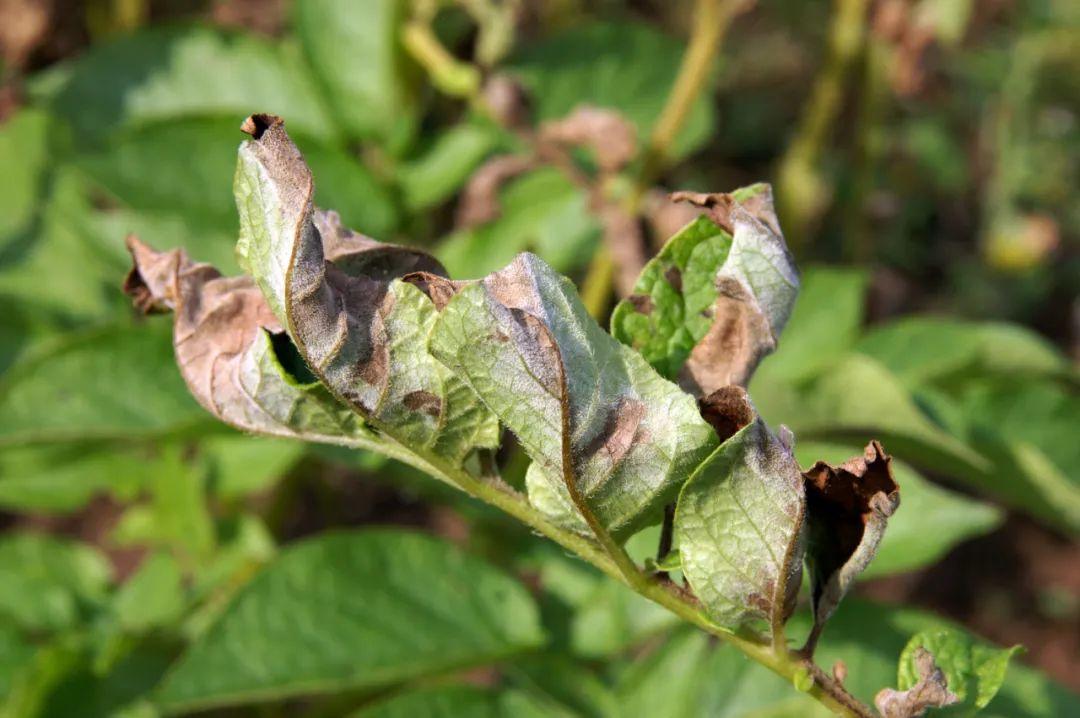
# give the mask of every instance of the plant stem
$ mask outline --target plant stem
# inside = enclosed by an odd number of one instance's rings
[[[780,220],[790,244],[796,248],[805,242],[812,225],[824,210],[831,193],[819,173],[818,165],[824,144],[839,112],[846,80],[864,45],[868,0],[837,0],[830,27],[825,65],[817,77],[794,137],[780,163],[777,174],[777,197]]]
[[[854,718],[874,718],[874,712],[854,698],[836,681],[807,659],[787,649],[777,647],[761,639],[736,634],[713,622],[685,592],[669,582],[650,580],[635,567],[631,576],[598,542],[557,526],[534,509],[520,494],[508,490],[505,484],[486,481],[477,478],[464,469],[447,464],[435,464],[414,460],[413,465],[460,488],[467,493],[500,509],[560,545],[641,595],[661,605],[688,622],[730,644],[750,658],[791,682],[800,669],[807,669],[814,678],[813,687],[806,693],[838,715]]]

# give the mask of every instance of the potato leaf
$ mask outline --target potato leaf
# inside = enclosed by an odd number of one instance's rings
[[[806,646],[811,652],[824,625],[855,580],[872,560],[883,537],[889,518],[899,506],[899,487],[893,478],[890,464],[891,460],[879,442],[873,441],[866,447],[862,456],[855,457],[836,468],[820,460],[805,474],[809,533],[807,560],[810,575],[814,625]]]
[[[182,249],[159,253],[132,236],[127,242],[135,264],[124,286],[136,305],[144,311],[171,310],[175,313],[174,341],[177,363],[190,390],[202,406],[224,422],[248,432],[373,448],[379,444],[377,439],[352,412],[338,404],[318,382],[303,383],[285,370],[274,347],[287,337],[254,282],[248,277],[223,277],[209,265],[192,263]]]
[[[544,640],[535,603],[522,585],[481,561],[429,536],[393,530],[329,533],[291,547],[242,590],[215,624],[202,634],[172,670],[157,694],[157,704],[166,713],[297,696],[396,686],[402,682],[489,663],[538,647]]]
[[[883,718],[917,718],[924,715],[929,708],[939,708],[953,705],[959,702],[959,698],[949,690],[946,674],[936,665],[933,655],[928,651],[920,647],[914,650],[910,658],[917,672],[915,680],[903,681],[910,685],[904,690],[883,689],[875,698],[875,704]]]
[[[530,494],[534,504],[560,521],[581,527],[570,508],[577,505],[574,493],[613,535],[624,536],[656,517],[696,465],[716,446],[716,437],[697,412],[693,400],[653,371],[639,354],[615,341],[588,314],[571,283],[534,255],[522,254],[504,269],[462,289],[443,310],[431,333],[430,348],[438,359],[465,378],[519,440],[536,465],[531,471]]]
[[[661,373],[701,396],[731,384],[746,384],[760,360],[776,347],[777,339],[790,314],[800,285],[792,258],[783,241],[772,204],[771,187],[760,183],[729,194],[702,195],[678,192],[672,199],[685,200],[708,209],[709,217],[699,217],[672,238],[659,255],[646,266],[633,293],[616,308],[612,318],[612,331],[616,337],[640,350]]]
[[[801,579],[806,536],[805,525],[806,502],[802,476],[789,446],[771,431],[760,418],[753,418],[726,441],[696,470],[679,495],[674,527],[683,573],[711,616],[730,630],[764,621],[775,636],[793,610]]]
[[[414,452],[460,463],[473,448],[497,446],[498,422],[468,387],[428,353],[425,340],[437,314],[435,303],[419,288],[399,277],[417,271],[433,277],[443,273],[440,264],[421,251],[379,243],[343,228],[332,213],[315,213],[312,203],[314,184],[309,170],[278,117],[255,115],[243,125],[252,138],[240,147],[235,193],[241,217],[241,236],[237,249],[242,262],[259,285],[271,309],[286,328],[309,367],[329,389],[377,427]]]

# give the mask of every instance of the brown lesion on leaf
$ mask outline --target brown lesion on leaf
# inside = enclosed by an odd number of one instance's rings
[[[419,271],[406,274],[401,280],[415,286],[431,299],[437,310],[442,311],[457,292],[469,282],[455,281],[431,272]]]
[[[650,315],[654,311],[655,307],[654,301],[650,295],[644,294],[635,294],[628,295],[627,299],[637,312],[641,314]]]
[[[740,386],[730,385],[721,388],[698,400],[699,410],[703,419],[713,427],[721,441],[725,441],[754,420],[756,415],[746,390]]]
[[[409,409],[413,411],[420,411],[437,418],[440,414],[442,409],[442,402],[440,398],[431,392],[421,390],[408,393],[403,398],[403,404]]]
[[[284,120],[280,117],[276,115],[263,113],[257,113],[251,115],[244,120],[240,129],[257,141],[262,139],[264,133],[271,128],[284,124]]]
[[[917,718],[926,714],[927,709],[950,706],[960,702],[960,698],[949,690],[947,678],[942,670],[937,666],[931,653],[924,648],[920,647],[915,650],[914,657],[920,680],[910,688],[904,691],[888,688],[881,690],[875,698],[875,705],[883,718]]]
[[[773,208],[772,189],[767,185],[755,185],[761,188],[752,194],[738,199],[732,193],[704,193],[688,191],[680,191],[669,194],[670,201],[677,203],[686,203],[703,210],[718,225],[730,234],[734,234],[735,224],[735,217],[738,212],[745,212],[751,217],[767,225],[776,235],[781,233]]]
[[[666,280],[672,287],[675,291],[681,294],[683,286],[682,279],[682,272],[677,266],[672,265],[663,273]]]
[[[756,301],[739,280],[729,277],[718,276],[716,283],[718,295],[713,307],[713,322],[706,333],[693,348],[679,375],[679,383],[685,390],[704,396],[718,388],[734,384],[745,385],[759,362],[775,345],[767,320],[757,307]]]
[[[616,466],[620,463],[636,442],[642,440],[640,433],[644,430],[642,425],[646,412],[646,407],[641,401],[628,397],[622,397],[615,408],[608,413],[603,428],[583,447],[574,453],[586,459],[598,453],[603,453],[612,467]]]

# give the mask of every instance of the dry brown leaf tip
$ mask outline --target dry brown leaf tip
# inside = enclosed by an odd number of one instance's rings
[[[920,679],[915,685],[904,691],[888,688],[881,690],[875,698],[875,705],[883,718],[917,718],[924,715],[929,708],[949,706],[959,702],[959,697],[948,690],[947,679],[943,671],[935,664],[933,656],[923,648],[917,648],[914,656]]]
[[[879,441],[873,440],[865,447],[863,455],[855,457],[835,468],[820,460],[804,474],[807,484],[808,500],[818,500],[830,506],[830,512],[846,519],[849,524],[858,523],[850,528],[858,535],[849,537],[845,544],[850,543],[852,551],[862,535],[862,527],[874,513],[888,517],[894,513],[899,504],[899,487],[892,474],[891,459]]]
[[[721,441],[725,441],[754,420],[756,414],[747,392],[742,386],[730,385],[721,388],[698,400],[699,410],[704,420],[713,427]]]
[[[731,193],[704,193],[688,191],[680,191],[669,194],[669,199],[675,203],[688,203],[703,210],[717,224],[730,233],[734,233],[734,221],[737,214],[742,213],[746,216],[764,224],[777,235],[782,234],[773,208],[772,188],[766,185],[761,190],[749,197],[739,200]]]

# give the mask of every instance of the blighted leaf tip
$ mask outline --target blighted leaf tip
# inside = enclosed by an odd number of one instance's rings
[[[284,120],[277,115],[261,113],[256,113],[247,117],[243,122],[240,129],[257,141],[261,139],[264,133],[271,128],[280,125],[284,126]]]
[[[699,410],[702,416],[713,428],[721,441],[725,441],[753,420],[756,415],[747,392],[743,387],[735,385],[727,385],[698,400]]]
[[[960,698],[949,690],[946,674],[936,665],[933,654],[922,648],[917,648],[913,656],[919,675],[919,681],[909,689],[903,691],[887,688],[879,692],[875,698],[875,704],[883,718],[917,718],[924,715],[929,708],[945,707],[960,702]]]

